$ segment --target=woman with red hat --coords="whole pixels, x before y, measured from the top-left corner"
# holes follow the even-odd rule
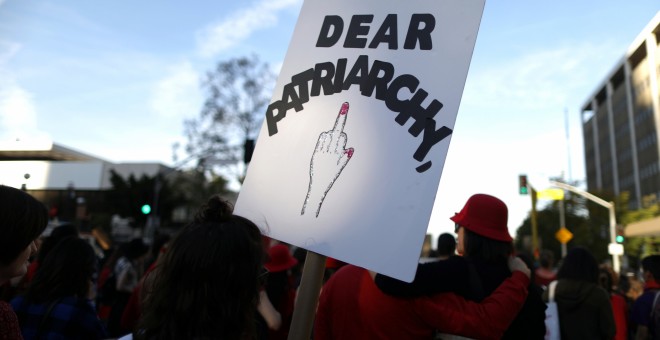
[[[278,244],[271,246],[268,252],[269,259],[264,266],[269,271],[265,288],[268,298],[281,316],[281,326],[276,330],[269,329],[269,335],[268,339],[287,339],[292,317],[296,292],[293,286],[293,278],[290,270],[299,262],[292,254],[288,246],[282,243]]]
[[[415,279],[412,283],[407,283],[381,275],[376,275],[376,285],[387,294],[405,297],[415,297],[444,292],[455,292],[470,300],[481,301],[492,293],[511,273],[507,265],[507,260],[514,252],[511,236],[508,231],[508,210],[506,204],[494,196],[483,194],[475,194],[469,198],[462,210],[450,218],[455,224],[455,231],[458,236],[457,251],[460,255],[441,261],[419,264]],[[529,294],[522,309],[505,333],[502,339],[543,339],[545,335],[545,304],[541,299],[542,290],[532,282],[528,288]]]

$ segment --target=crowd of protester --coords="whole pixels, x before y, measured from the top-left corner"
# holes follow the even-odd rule
[[[288,339],[305,261],[305,250],[264,236],[252,221],[233,214],[231,205],[217,196],[211,197],[199,210],[192,221],[174,235],[157,235],[149,245],[139,238],[117,246],[103,258],[99,258],[88,241],[79,237],[77,228],[70,224],[62,224],[45,235],[48,218],[46,207],[24,191],[0,185],[0,286],[0,339],[244,339],[271,340]],[[656,339],[660,334],[660,255],[648,256],[641,261],[641,275],[617,274],[607,265],[599,265],[588,249],[574,246],[556,266],[553,252],[542,251],[537,261],[515,250],[508,229],[508,211],[505,203],[491,195],[475,194],[467,201],[459,213],[449,219],[455,223],[455,235],[446,232],[438,237],[437,246],[428,258],[421,260],[413,282],[407,283],[328,257],[311,335],[312,339],[544,339],[546,335],[546,306],[549,300],[547,287],[553,283],[562,339]]]

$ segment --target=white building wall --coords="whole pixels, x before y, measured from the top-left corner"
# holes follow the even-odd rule
[[[67,190],[71,184],[77,190],[106,190],[111,188],[110,177],[110,170],[114,170],[124,178],[128,178],[132,173],[137,179],[144,175],[153,177],[160,171],[166,173],[172,170],[157,163],[129,163],[115,164],[103,161],[0,161],[0,184],[18,188],[25,184],[29,190]],[[29,174],[29,179],[25,180],[25,174]]]
[[[34,161],[2,161],[0,164],[0,183],[9,186],[19,188],[24,184],[31,190],[66,190],[71,184],[77,190],[94,190],[105,189],[101,187],[105,163],[104,161],[68,162]],[[25,174],[29,174],[29,179],[25,180]]]

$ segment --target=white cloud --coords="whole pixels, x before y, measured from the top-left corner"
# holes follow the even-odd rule
[[[505,201],[509,208],[509,226],[512,236],[528,214],[531,206],[530,196],[520,196],[517,191],[518,174],[527,174],[534,185],[541,185],[551,177],[559,176],[568,169],[568,158],[565,132],[564,109],[569,109],[570,133],[571,172],[563,174],[574,179],[583,179],[584,173],[581,127],[578,112],[582,103],[610,69],[617,57],[610,44],[588,45],[562,46],[526,54],[497,63],[487,60],[478,60],[472,65],[462,101],[455,134],[452,139],[430,222],[429,231],[435,235],[452,230],[451,222],[448,218],[461,209],[463,204],[472,194],[481,192],[494,195]]]
[[[519,174],[528,174],[532,185],[543,186],[540,180],[560,175],[564,168],[566,156],[562,130],[554,130],[543,133],[523,141],[511,141],[505,142],[495,139],[474,139],[462,134],[453,135],[428,230],[436,235],[442,232],[449,231],[452,225],[448,218],[460,210],[465,201],[474,193],[486,193],[501,198],[509,207],[509,227],[512,235],[524,220],[531,204],[528,196],[520,196],[517,190]]]
[[[171,68],[170,73],[167,77],[159,81],[155,86],[152,92],[149,104],[151,109],[155,111],[160,117],[165,118],[186,117],[198,113],[201,107],[202,97],[199,86],[199,75],[193,68],[190,62],[186,61]]]
[[[548,131],[556,131],[556,135],[536,144],[538,152],[529,154],[543,154],[543,147],[553,146],[559,153],[563,154],[559,170],[567,170],[566,120],[565,111],[568,111],[568,123],[570,130],[571,169],[565,174],[573,179],[582,179],[584,170],[580,110],[583,103],[612,66],[617,56],[611,43],[597,45],[591,44],[550,46],[545,50],[535,51],[496,63],[477,59],[470,72],[456,126],[456,133],[490,141],[497,144],[508,143],[514,148],[516,144],[529,145],[538,140],[538,136],[547,136]],[[561,173],[544,173],[555,176]],[[520,168],[516,171],[526,171]]]
[[[30,128],[36,126],[36,111],[32,101],[32,96],[25,90],[17,86],[12,86],[8,88],[0,90],[0,114],[2,121],[1,125],[6,129],[13,130],[21,130]]]
[[[240,10],[233,13],[222,21],[209,26],[197,33],[196,37],[198,53],[204,57],[211,57],[233,46],[250,37],[252,33],[258,30],[274,26],[277,22],[277,12],[279,11],[299,4],[301,0],[263,0],[256,3],[251,7]]]
[[[0,87],[0,140],[50,140],[48,134],[38,129],[37,122],[37,113],[32,94],[15,84],[2,84]],[[0,72],[1,77],[4,72]]]
[[[9,61],[11,59],[19,52],[22,46],[20,44],[8,41],[0,41],[0,72],[6,69],[6,65]],[[2,1],[0,0],[0,6]],[[3,80],[0,78],[0,82]]]
[[[47,139],[49,137],[43,132],[38,130],[37,123],[37,112],[33,97],[31,93],[20,86],[16,81],[7,64],[21,50],[21,45],[16,43],[8,42],[0,42],[0,139],[5,140],[14,140],[18,139],[25,140]]]
[[[478,102],[485,106],[495,103],[503,103],[508,107],[514,106],[518,109],[531,110],[545,109],[561,107],[568,104],[581,104],[581,100],[589,95],[589,89],[599,82],[588,75],[597,74],[602,75],[608,70],[594,70],[601,65],[611,65],[612,60],[603,60],[602,56],[611,54],[612,46],[583,45],[581,46],[565,46],[547,50],[530,53],[497,65],[490,64],[488,69],[475,72],[475,77],[469,80],[464,100]]]

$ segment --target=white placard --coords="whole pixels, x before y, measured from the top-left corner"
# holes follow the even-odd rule
[[[300,247],[406,281],[411,281],[415,273],[447,152],[482,14],[485,0],[360,0],[321,1],[307,0],[303,5],[247,174],[235,208],[235,213],[251,219],[261,227],[266,235]]]

